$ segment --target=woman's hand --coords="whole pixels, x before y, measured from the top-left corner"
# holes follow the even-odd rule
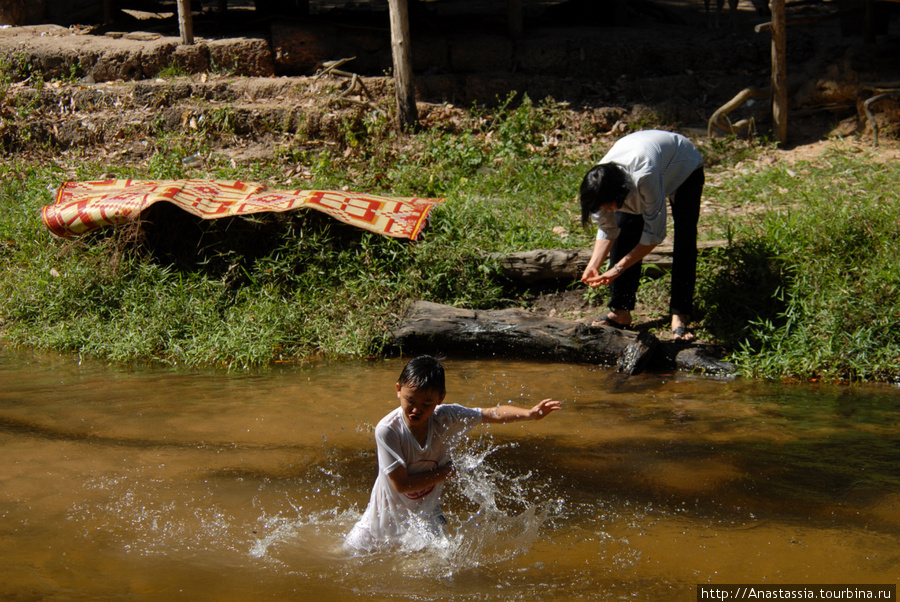
[[[597,268],[589,268],[584,271],[581,281],[591,287],[596,287],[604,285],[608,285],[620,275],[620,272],[615,269],[611,269],[599,275]]]
[[[583,273],[581,281],[591,287],[595,287],[609,284],[609,279],[604,280],[604,275],[600,274],[598,268],[607,258],[612,247],[613,241],[609,239],[596,239],[594,247],[591,257],[586,268]]]
[[[622,271],[615,267],[598,276],[597,281],[598,285],[609,285],[610,283],[621,275]]]
[[[581,281],[591,287],[596,287],[601,284],[600,280],[601,276],[598,271],[596,267],[588,266],[585,270],[581,278]]]

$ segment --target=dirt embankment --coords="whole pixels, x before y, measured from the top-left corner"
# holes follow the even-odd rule
[[[31,76],[24,80],[0,80],[0,152],[37,160],[50,159],[73,168],[86,153],[111,166],[140,165],[157,153],[161,134],[206,133],[203,144],[237,164],[276,156],[280,146],[301,142],[309,147],[342,144],[342,125],[371,110],[392,113],[389,32],[383,14],[361,26],[359,18],[318,17],[309,22],[243,21],[236,28],[197,21],[195,45],[181,45],[173,18],[133,20],[118,27],[65,28],[51,25],[0,29],[0,64]],[[512,40],[496,17],[419,14],[413,19],[415,77],[421,122],[451,125],[473,103],[495,103],[515,91],[539,100],[548,97],[568,104],[571,129],[582,134],[574,143],[587,157],[599,138],[645,124],[663,123],[702,138],[713,113],[743,89],[768,85],[770,34],[753,32],[753,24],[762,20],[742,1],[737,28],[710,26],[710,19],[688,0],[635,1],[623,22],[600,28],[590,2],[572,0],[527,18],[524,39]],[[900,99],[889,97],[872,106],[872,121],[863,109],[863,101],[874,94],[868,83],[900,83],[900,40],[882,34],[874,45],[864,45],[860,36],[844,35],[841,21],[827,18],[813,25],[791,26],[788,31],[788,74],[792,80],[787,143],[760,161],[791,161],[819,153],[838,136],[843,144],[872,145],[873,124],[878,127],[883,160],[896,160],[896,137],[900,116]],[[765,133],[772,122],[767,101],[746,102],[727,117],[727,121],[749,120],[756,132]],[[352,57],[338,72],[321,74],[322,62]],[[821,18],[829,3],[811,3],[805,18]],[[286,165],[286,177],[302,176],[303,166]],[[237,28],[246,35],[228,37]]]
[[[304,22],[277,20],[232,22],[196,20],[196,44],[182,46],[173,17],[134,19],[107,27],[64,28],[51,25],[0,29],[0,57],[9,65],[24,65],[54,82],[38,87],[32,79],[5,89],[2,138],[5,151],[24,152],[32,140],[62,149],[118,141],[128,142],[150,118],[167,128],[197,127],[200,109],[233,103],[233,124],[241,145],[256,138],[268,145],[270,132],[299,133],[310,139],[327,132],[329,115],[362,103],[390,102],[390,86],[383,76],[391,67],[389,32],[384,13],[348,16],[342,13],[316,16]],[[589,127],[604,133],[621,121],[669,123],[679,128],[704,132],[713,113],[743,89],[768,86],[770,34],[753,32],[753,24],[762,21],[749,2],[741,2],[736,27],[714,27],[697,2],[679,0],[636,1],[613,23],[589,1],[569,0],[527,15],[525,36],[519,40],[510,39],[497,15],[443,14],[422,7],[413,14],[413,54],[417,98],[424,103],[466,105],[504,100],[512,90],[538,100],[551,97],[583,112]],[[875,93],[868,84],[900,82],[900,42],[883,34],[875,45],[863,45],[860,36],[845,35],[845,24],[828,13],[830,3],[806,3],[793,18],[821,19],[815,24],[791,27],[788,33],[788,74],[792,84],[788,148],[821,140],[833,133],[871,135],[872,127],[861,103]],[[747,102],[726,117],[726,122],[748,121],[756,131],[765,132],[771,123],[767,101]],[[888,98],[876,105],[873,119],[886,140],[900,120],[897,100]],[[350,77],[313,77],[324,62],[353,57],[340,69],[362,76],[352,91]],[[230,38],[229,32],[240,29],[245,35]],[[31,112],[11,107],[41,108]]]

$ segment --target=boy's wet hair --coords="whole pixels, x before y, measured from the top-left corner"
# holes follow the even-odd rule
[[[598,212],[603,204],[613,203],[621,209],[629,192],[628,181],[625,171],[618,165],[613,163],[605,163],[593,167],[585,176],[580,187],[581,220],[583,225],[587,226],[591,220],[591,214]]]
[[[429,355],[423,355],[410,360],[403,369],[398,380],[398,385],[423,390],[430,390],[435,391],[442,395],[445,393],[445,374],[443,366],[440,360]]]

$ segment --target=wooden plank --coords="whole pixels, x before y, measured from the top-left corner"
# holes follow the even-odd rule
[[[858,14],[859,9],[849,9],[836,11],[832,13],[822,15],[786,18],[784,26],[789,27],[797,25],[815,25],[832,20],[839,19],[849,15]],[[765,31],[771,31],[772,27],[772,22],[763,22],[754,26],[755,33],[761,33]],[[900,0],[890,0],[893,1],[900,2]]]
[[[399,124],[402,129],[414,129],[418,124],[418,116],[414,93],[408,11],[407,0],[389,0],[389,6],[394,79]]]

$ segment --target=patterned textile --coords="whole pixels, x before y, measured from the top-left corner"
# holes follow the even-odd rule
[[[340,191],[272,190],[261,184],[237,181],[177,180],[160,181],[109,180],[89,182],[67,182],[60,187],[55,203],[42,208],[42,219],[49,230],[58,237],[71,238],[99,227],[124,224],[139,218],[141,212],[157,201],[169,202],[194,215],[204,219],[251,214],[261,212],[283,212],[308,207],[321,211],[345,223],[388,236],[415,240],[424,229],[429,212],[443,199],[409,198],[394,198]]]

